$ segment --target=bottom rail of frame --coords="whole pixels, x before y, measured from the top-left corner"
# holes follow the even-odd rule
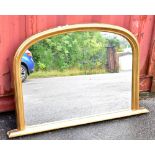
[[[140,109],[136,110],[134,110],[128,109],[117,112],[109,113],[105,114],[89,115],[91,116],[82,117],[71,119],[59,121],[52,122],[35,125],[29,126],[25,126],[25,129],[23,130],[17,130],[19,129],[12,130],[7,133],[9,138],[11,138],[21,136],[38,133],[48,131],[53,130],[70,127],[87,124],[90,123],[98,122],[102,121],[115,119],[125,117],[147,113],[149,112],[148,110],[142,107]]]

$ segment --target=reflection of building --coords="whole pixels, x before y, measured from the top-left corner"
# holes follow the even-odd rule
[[[119,70],[121,71],[125,71],[132,70],[132,52],[131,48],[128,48],[124,50],[125,51],[118,54],[119,56]]]

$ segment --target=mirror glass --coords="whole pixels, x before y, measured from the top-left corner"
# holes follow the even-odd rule
[[[44,123],[70,119],[80,117],[82,117],[99,114],[117,112],[126,109],[131,109],[132,64],[132,49],[126,39],[113,33],[94,31],[87,31],[83,32],[73,32],[59,35],[39,41],[26,50],[21,59],[21,73],[23,93],[25,118],[26,125],[35,125]]]

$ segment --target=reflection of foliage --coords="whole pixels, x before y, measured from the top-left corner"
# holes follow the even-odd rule
[[[46,65],[44,63],[38,62],[37,64],[40,70],[44,71],[45,69],[46,71]]]
[[[104,36],[102,33],[98,32],[72,32],[74,33],[69,33],[61,35],[56,36],[51,38],[45,39],[33,45],[30,49],[32,52],[36,65],[36,70],[57,70],[62,71],[66,69],[78,68],[87,71],[85,70],[99,69],[104,68],[104,64],[106,63],[106,48],[109,44],[115,46],[116,46],[116,50],[120,51],[121,47],[120,44],[120,40],[116,38],[118,37],[113,37],[109,38]]]
[[[108,42],[108,46],[112,46],[115,47],[116,51],[119,52],[123,52],[124,49],[128,47],[130,47],[130,45],[128,41],[123,37],[122,36],[110,33],[105,33],[105,36],[103,36],[107,38],[106,39]]]

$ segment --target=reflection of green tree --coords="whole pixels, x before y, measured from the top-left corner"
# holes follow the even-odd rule
[[[106,40],[108,41],[108,46],[112,46],[115,47],[116,51],[119,52],[123,52],[124,49],[130,47],[130,44],[129,43],[125,38],[115,34],[110,34],[110,32],[108,36],[106,36]]]
[[[116,38],[107,38],[103,36],[100,32],[72,32],[74,33],[69,33],[61,35],[56,36],[51,38],[45,39],[37,43],[30,48],[30,52],[31,50],[36,64],[36,70],[58,70],[62,71],[66,69],[78,68],[79,69],[84,69],[85,71],[95,69],[104,69],[104,66],[106,62],[106,50],[107,45],[112,44],[118,48],[120,47],[120,43],[118,39]]]

